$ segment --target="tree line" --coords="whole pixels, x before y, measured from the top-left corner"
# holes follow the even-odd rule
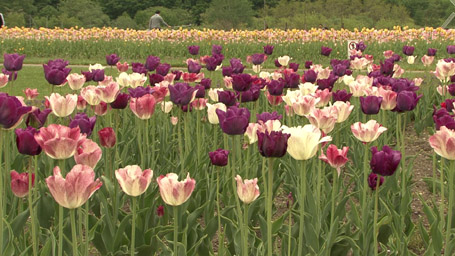
[[[292,29],[309,29],[314,27],[339,28],[351,29],[364,27],[391,28],[395,25],[413,27],[429,26],[434,27],[439,27],[455,8],[449,0],[228,0],[156,0],[148,1],[126,0],[0,0],[0,12],[4,14],[7,26],[42,27],[99,27],[108,26],[122,28],[147,29],[149,19],[156,10],[160,10],[163,17],[167,23],[173,26],[189,26],[197,28],[203,27],[221,29],[260,29],[269,28]]]

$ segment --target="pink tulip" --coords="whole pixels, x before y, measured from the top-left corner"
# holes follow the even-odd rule
[[[393,56],[394,52],[391,50],[386,50],[388,51],[384,51],[383,54],[386,59],[387,59]]]
[[[52,93],[50,97],[46,96],[45,98],[49,101],[50,107],[52,110],[53,114],[59,117],[66,117],[73,113],[73,112],[77,105],[77,95],[73,94],[69,94],[65,96],[61,96],[60,94],[56,93]]]
[[[172,116],[171,116],[170,120],[172,125],[175,125],[173,126],[177,125],[178,121],[178,117]]]
[[[100,91],[99,97],[101,101],[108,103],[110,103],[114,102],[119,92],[119,86],[116,82],[112,82],[104,86],[99,86],[97,87]]]
[[[336,124],[337,123],[341,123],[347,120],[351,113],[354,108],[354,106],[349,103],[351,102],[347,102],[337,101],[332,106],[336,108],[337,118]]]
[[[196,99],[189,104],[194,108],[192,109],[199,110],[203,110],[207,107],[206,106],[208,99],[202,98],[198,98]]]
[[[6,75],[2,73],[0,73],[0,88],[2,88],[7,85],[7,84],[9,80],[9,75]]]
[[[196,184],[195,180],[190,178],[190,174],[188,172],[187,178],[183,181],[178,182],[178,175],[174,173],[169,173],[165,176],[161,175],[157,180],[159,186],[161,197],[166,204],[173,206],[178,206],[184,203],[188,200],[192,193],[194,189]]]
[[[370,120],[365,124],[358,122],[355,123],[351,125],[351,132],[352,130],[354,136],[359,140],[365,143],[371,142],[376,140],[379,136],[381,134],[388,129],[384,127],[383,127],[375,120]]]
[[[240,200],[244,202],[246,204],[248,204],[252,202],[258,198],[260,194],[259,188],[257,184],[258,179],[256,178],[255,178],[251,180],[245,179],[243,182],[241,176],[238,175],[234,178],[237,182],[237,194]]]
[[[95,106],[91,106],[97,116],[102,116],[106,115],[108,110],[108,104],[102,101],[97,105]]]
[[[129,66],[127,62],[124,62],[123,64],[119,62],[118,61],[116,65],[119,72],[125,72],[127,71]]]
[[[101,91],[100,89],[94,86],[87,86],[81,90],[81,95],[88,104],[94,106],[98,105],[100,103],[101,99],[100,100]]]
[[[330,132],[334,129],[336,121],[337,121],[338,117],[336,108],[332,108],[328,107],[330,108],[318,109],[313,109],[309,115],[307,117],[311,124],[316,127],[323,131],[326,134]]]
[[[103,81],[99,81],[98,83],[98,87],[101,86],[107,86],[111,83],[114,82],[113,79],[113,77],[111,76],[105,76]]]
[[[78,145],[83,142],[86,137],[80,133],[80,127],[70,128],[62,125],[52,124],[47,127],[42,127],[34,136],[37,142],[48,156],[54,159],[66,159],[72,157],[75,153]]]
[[[316,107],[321,107],[326,106],[331,99],[332,95],[332,93],[328,90],[330,89],[326,89],[322,90],[318,90],[314,93],[314,97],[318,99],[319,99],[319,101],[316,105]]]
[[[324,153],[322,149],[321,150],[321,156],[318,158],[325,162],[329,164],[329,165],[337,170],[339,176],[341,172],[341,168],[345,165],[348,160],[347,155],[349,148],[350,147],[343,147],[343,149],[338,149],[336,145],[332,144],[330,145],[329,145],[326,151],[327,156]]]
[[[421,60],[424,65],[424,66],[428,66],[432,64],[434,60],[435,56],[430,56],[424,55],[421,59]]]
[[[292,108],[294,113],[300,116],[304,116],[310,114],[313,109],[315,109],[316,104],[321,100],[310,95],[306,95],[304,96],[299,96],[293,100],[291,100],[292,104]]]
[[[140,167],[136,165],[130,165],[123,168],[119,169],[115,171],[115,175],[118,181],[120,186],[125,193],[130,196],[136,197],[142,194],[146,191],[150,184],[153,176],[153,170],[149,169],[142,171]]]
[[[232,81],[233,81],[232,77],[227,76],[223,78],[224,86],[229,89],[232,89]]]
[[[22,198],[28,195],[29,189],[29,174],[26,172],[18,174],[15,170],[12,170],[10,174],[11,176],[11,189],[14,195],[18,197]],[[32,174],[32,187],[34,186],[34,182],[35,178],[34,174]]]
[[[437,154],[444,158],[451,160],[455,160],[455,131],[452,130],[447,128],[446,126],[442,126],[439,131],[437,131],[434,135],[430,136],[429,141],[429,142],[431,146]],[[449,171],[453,171],[455,170],[451,170]]]
[[[268,91],[264,91],[264,95],[265,94],[267,99],[270,105],[275,106],[280,105],[283,101],[282,96],[277,96],[271,95]]]
[[[379,87],[378,92],[378,96],[382,97],[381,108],[381,109],[386,110],[391,110],[395,108],[396,106],[397,100],[396,102],[397,94],[397,93],[391,90],[387,90],[381,87]]]
[[[75,162],[78,164],[86,165],[92,168],[96,168],[95,167],[101,158],[102,154],[102,151],[98,144],[93,141],[89,139],[85,139],[78,147],[76,152],[74,156]]]
[[[60,169],[57,165],[53,171],[54,175],[47,178],[46,181],[48,187],[52,195],[58,204],[66,208],[71,209],[77,208],[83,205],[92,195],[92,194],[102,186],[102,182],[98,179],[94,180],[95,176],[93,169],[88,166],[78,164],[74,166],[70,172],[66,175],[66,179],[62,177]]]
[[[38,96],[39,95],[38,90],[39,89],[35,89],[27,88],[23,91],[26,96],[27,100],[32,100]]]
[[[73,90],[80,90],[83,86],[86,81],[86,77],[84,75],[75,73],[73,73],[67,76],[67,80],[69,87]]]
[[[87,103],[82,96],[79,95],[77,101],[77,109],[80,110],[84,110],[86,107]]]
[[[130,102],[130,108],[137,117],[144,120],[147,119],[151,118],[154,112],[156,103],[155,97],[149,94],[145,94],[145,95],[139,98],[132,98]]]
[[[114,147],[116,143],[116,135],[112,127],[106,127],[98,131],[100,142],[100,143],[103,147],[110,148]]]

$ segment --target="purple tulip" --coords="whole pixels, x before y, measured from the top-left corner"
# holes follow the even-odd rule
[[[317,73],[313,70],[311,69],[304,72],[304,78],[306,82],[314,83],[315,82],[317,78]]]
[[[103,81],[105,78],[105,74],[103,69],[94,69],[96,70],[92,70],[92,76],[93,74],[92,79],[93,81],[98,82]]]
[[[174,70],[170,72],[175,75],[174,81],[177,81],[181,79],[181,76],[183,72],[182,72],[179,70]]]
[[[436,130],[438,130],[441,128],[439,127],[445,126],[450,129],[455,129],[455,120],[453,116],[454,115],[450,115],[446,108],[441,108],[433,113],[433,122],[434,120]]]
[[[32,110],[32,107],[23,106],[21,102],[17,98],[13,96],[9,96],[8,94],[4,93],[0,93],[0,128],[5,129],[11,129],[19,123],[22,118],[22,116],[26,114]]]
[[[49,66],[51,66],[58,69],[62,69],[68,66],[69,65],[69,61],[66,61],[62,59],[57,59],[53,60],[49,60],[47,64]]]
[[[450,54],[454,54],[455,52],[455,45],[448,45],[447,48],[447,53]]]
[[[449,113],[451,112],[455,109],[454,108],[453,104],[455,103],[455,99],[447,99],[440,105],[443,106]]]
[[[352,93],[348,93],[347,91],[343,89],[344,90],[337,90],[337,91],[332,93],[332,102],[340,101],[345,102],[349,102],[352,95],[353,95]]]
[[[322,46],[321,49],[321,54],[324,56],[329,56],[332,51],[332,49],[328,47]]]
[[[364,51],[366,48],[366,46],[362,40],[361,42],[357,43],[356,46],[356,50],[363,52],[364,52]]]
[[[333,88],[335,83],[338,79],[338,77],[331,73],[327,79],[321,79],[317,80],[318,89],[323,90],[328,88],[330,92]]]
[[[128,89],[130,97],[135,98],[139,98],[145,95],[146,94],[151,94],[152,92],[152,88],[148,86],[146,87],[142,87],[130,88]]]
[[[311,61],[306,61],[305,63],[305,67],[306,69],[310,69],[313,64],[313,62]]]
[[[195,62],[190,60],[189,62],[188,60],[188,72],[191,73],[197,73],[195,74],[199,73],[202,67],[199,63]]]
[[[17,129],[15,130],[16,138],[16,143],[19,153],[32,156],[38,155],[41,153],[42,149],[35,139],[34,136],[38,131],[34,128],[32,127],[28,127],[25,129]]]
[[[215,57],[209,57],[205,59],[206,70],[207,69],[209,71],[215,71],[217,67],[217,61]]]
[[[397,104],[395,110],[399,112],[409,111],[413,110],[416,106],[419,100],[423,95],[419,95],[418,97],[414,91],[402,91],[397,94],[397,99],[396,97]]]
[[[118,54],[109,54],[111,55],[106,55],[106,59],[107,65],[112,66],[116,65],[120,59],[121,58],[116,55]]]
[[[188,46],[188,50],[191,55],[198,55],[200,47],[197,45],[190,45],[192,46]]]
[[[287,74],[285,72],[284,77],[285,78],[280,78],[280,80],[284,81],[285,85],[285,88],[297,88],[300,83],[300,77],[297,73],[293,73]]]
[[[8,81],[15,81],[17,78],[18,72],[11,71],[13,72],[7,71],[7,70],[3,68],[2,71],[3,74],[8,75]]]
[[[281,80],[273,80],[268,83],[267,85],[267,89],[270,94],[271,95],[275,96],[279,96],[283,94],[283,90],[285,86],[285,83]]]
[[[271,55],[273,53],[274,47],[273,45],[267,45],[263,47],[264,51],[265,54],[267,55]]]
[[[111,108],[114,109],[125,109],[128,105],[129,100],[130,96],[129,94],[120,92],[117,96],[114,102],[110,103]]]
[[[368,115],[377,114],[378,114],[381,106],[382,100],[383,100],[382,97],[372,96],[368,96],[364,97],[360,97],[361,108],[363,113]]]
[[[407,55],[408,56],[412,56],[414,52],[415,48],[416,47],[410,46],[403,46],[403,54]]]
[[[81,74],[85,76],[86,82],[89,82],[93,80],[93,73],[89,71],[81,71]]]
[[[399,79],[390,79],[392,90],[398,93],[402,91],[415,91],[419,90],[419,87],[414,85],[416,84],[412,81],[405,78],[401,78]]]
[[[156,86],[154,85],[158,84],[164,80],[164,77],[163,76],[159,74],[156,74],[152,73],[154,74],[149,74],[150,85],[152,86]]]
[[[197,92],[196,93],[195,98],[204,98],[205,96],[205,89],[203,85],[197,85],[193,88],[195,88]]]
[[[383,62],[383,64],[381,61],[380,73],[387,76],[392,76],[394,72],[393,70],[394,66],[394,62],[391,60],[388,59]]]
[[[228,107],[232,106],[236,104],[236,97],[234,92],[230,91],[217,91],[219,103],[220,102],[224,104]]]
[[[393,54],[391,58],[388,59],[394,61],[392,62],[397,62],[401,60],[401,56],[397,54]]]
[[[12,54],[4,54],[4,62],[3,64],[6,70],[9,71],[14,72],[18,71],[22,69],[24,58],[25,60],[25,55],[20,55],[16,53]]]
[[[279,63],[278,59],[275,59],[274,62],[275,67],[279,68],[283,66]]]
[[[220,149],[215,150],[217,151],[209,152],[209,157],[211,161],[212,165],[219,166],[226,166],[228,163],[228,158],[229,152],[228,150]]]
[[[260,120],[261,121],[264,123],[270,120],[280,120],[282,119],[282,115],[280,115],[275,111],[271,113],[267,112],[264,112],[260,114],[256,114],[256,117],[258,124]]]
[[[25,121],[27,127],[30,126],[35,128],[38,129],[44,126],[45,123],[50,112],[51,114],[52,110],[48,108],[41,111],[41,110],[37,108],[35,111],[29,113],[26,119],[26,123]]]
[[[249,124],[250,113],[247,108],[238,108],[235,106],[230,106],[226,112],[220,109],[216,109],[216,113],[218,117],[220,126],[223,132],[229,135],[243,135],[245,132]]]
[[[235,74],[239,74],[243,72],[245,67],[244,66],[241,61],[241,60],[236,58],[232,58],[230,61],[230,64],[232,68],[232,73]]]
[[[225,67],[222,67],[222,73],[223,77],[231,76],[233,73],[233,68],[229,66]]]
[[[132,70],[134,73],[138,73],[146,75],[148,71],[146,67],[141,63],[139,63],[133,62],[132,65]]]
[[[150,56],[147,57],[145,64],[145,68],[149,71],[153,71],[157,68],[161,61],[159,57],[150,55]]]
[[[164,63],[163,64],[159,64],[156,68],[156,73],[162,75],[162,76],[166,76],[170,70],[171,66],[170,64]]]
[[[289,68],[293,70],[294,72],[298,72],[297,71],[299,67],[299,64],[297,63],[289,63]]]
[[[257,53],[252,55],[251,54],[251,59],[253,64],[256,65],[260,65],[265,61],[266,57],[266,55],[265,54],[261,54]]]
[[[66,77],[67,77],[71,71],[71,69],[66,67],[69,63],[69,62],[62,59],[58,59],[54,60],[49,60],[47,64],[43,64],[45,79],[52,85],[60,85],[66,82]]]
[[[330,62],[330,64],[332,67],[333,70],[337,65],[341,65],[345,67],[345,69],[348,69],[350,66],[350,61],[348,60],[342,60],[336,59],[332,59]]]
[[[287,142],[290,136],[290,134],[283,133],[282,131],[271,131],[269,134],[267,130],[264,134],[263,132],[257,131],[258,141],[258,148],[261,155],[265,157],[281,157],[286,154],[287,146]]]
[[[249,90],[242,92],[236,92],[237,96],[240,100],[238,101],[243,102],[251,102],[256,101],[259,99],[260,95],[260,88],[255,86],[252,86]]]
[[[432,48],[428,48],[427,55],[428,56],[435,56],[437,51],[437,49]]]
[[[212,82],[210,78],[203,78],[200,83],[203,87],[204,85],[205,90],[207,90],[211,88],[211,82]]]
[[[192,87],[187,83],[177,83],[174,85],[169,85],[168,87],[170,94],[170,99],[174,104],[181,105],[188,105],[193,98],[193,93],[195,92],[196,88]]]
[[[455,84],[450,84],[448,87],[448,91],[451,96],[455,96]]]
[[[88,137],[91,135],[95,125],[96,121],[96,116],[90,117],[90,118],[84,113],[77,113],[74,118],[69,118],[72,120],[71,121],[68,127],[72,128],[79,127],[81,133],[85,133]]]
[[[340,76],[340,77],[345,75],[346,71],[346,66],[345,66],[341,64],[338,64],[333,67],[333,72],[336,76]]]
[[[371,147],[372,157],[370,162],[370,166],[374,174],[378,174],[382,176],[390,176],[394,174],[400,162],[401,158],[401,152],[399,151],[393,150],[387,145],[383,146],[381,151],[378,151],[377,146]]]
[[[216,58],[215,59],[216,66],[217,66],[221,65],[223,61],[225,58],[223,54],[212,54],[212,57]]]
[[[370,173],[369,177],[368,178],[368,183],[369,187],[373,190],[376,190],[377,184],[377,180],[378,176],[374,173]],[[384,182],[384,176],[383,178],[381,175],[380,180],[379,186],[381,186]]]
[[[232,76],[232,86],[234,90],[241,92],[246,91],[251,87],[252,83],[252,79],[251,75],[247,74],[235,74],[233,75]]]
[[[212,45],[212,55],[217,54],[221,54],[222,48],[222,46],[218,45]]]

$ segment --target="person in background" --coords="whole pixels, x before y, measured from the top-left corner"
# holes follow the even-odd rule
[[[4,18],[2,13],[0,13],[0,28],[1,28],[6,25],[5,24]]]
[[[166,25],[168,27],[170,27],[163,19],[160,15],[160,11],[158,10],[157,10],[154,15],[150,18],[149,25],[149,29],[161,29],[161,24]]]

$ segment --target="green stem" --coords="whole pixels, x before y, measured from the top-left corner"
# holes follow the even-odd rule
[[[189,124],[188,123],[190,119],[189,116],[190,112],[189,111],[190,106],[188,104],[188,111],[187,113],[183,115],[185,120],[178,120],[182,122],[183,122],[184,126],[184,133],[185,151],[185,156],[187,156],[187,153],[190,152],[191,148],[191,140],[190,136],[188,132],[189,132],[188,127]]]
[[[174,254],[172,255],[178,255],[178,245],[177,247],[178,239],[178,206],[174,206],[173,208],[174,218],[174,242],[173,240],[174,247],[174,251],[173,249]]]
[[[58,256],[63,256],[63,208],[60,204],[59,207],[59,221],[58,225],[59,227],[58,244]]]
[[[272,227],[272,220],[273,198],[273,166],[274,158],[268,158],[268,162],[269,166],[268,171],[267,194],[266,193],[267,198],[266,204],[267,208],[267,255],[271,256],[273,253],[273,248]]]
[[[289,209],[288,229],[288,246],[287,255],[290,256],[291,254],[291,241],[292,221],[292,209],[293,205],[291,200],[289,203],[290,204]]]
[[[441,196],[440,209],[439,211],[441,216],[441,226],[443,230],[445,220],[444,215],[445,196],[444,181],[444,169],[445,167],[444,158],[441,158],[440,163],[440,175],[441,193],[440,191]]]
[[[146,166],[150,166],[149,160],[150,158],[150,154],[149,149],[150,151],[149,134],[149,119],[146,119],[144,123],[145,136],[144,155],[145,159],[144,162],[144,166],[142,166],[142,168],[146,168]]]
[[[32,181],[33,169],[31,165],[30,164],[28,177],[29,179],[29,186],[28,201],[29,211],[31,219],[31,229],[32,245],[33,255],[36,256],[37,254],[37,243],[36,239],[35,222],[35,217],[33,209],[33,192]],[[32,161],[31,157],[30,159],[30,163]],[[36,165],[35,168],[37,168]]]
[[[141,168],[145,168],[145,164],[144,161],[145,159],[143,149],[143,141],[140,140],[144,139],[142,137],[143,132],[142,131],[142,126],[140,122],[142,120],[136,120],[136,126],[138,129],[137,141],[139,149],[140,156],[141,158],[140,163],[141,161]]]
[[[183,111],[178,110],[178,119],[179,121],[176,127],[178,132],[178,141],[180,160],[180,175],[182,176],[184,173],[184,154],[183,149],[182,136],[181,132],[180,125],[182,122],[182,116],[181,112]]]
[[[197,141],[196,145],[197,149],[197,166],[199,166],[201,158],[200,160],[201,153],[200,155],[201,149],[200,150],[201,145],[202,141],[201,142],[200,133],[201,135],[200,128],[201,119],[200,116],[200,110],[195,111],[197,112],[197,116],[196,123],[196,133]]]
[[[224,239],[222,235],[221,236],[222,231],[221,226],[221,220],[220,201],[220,191],[219,187],[220,183],[220,175],[221,168],[219,167],[217,167],[217,177],[216,192],[217,208],[218,228],[218,237],[219,245],[218,254],[220,255],[224,255]]]
[[[337,194],[337,187],[338,173],[336,169],[334,169],[333,174],[332,194],[331,207],[331,212],[330,227],[331,229],[334,225],[335,213],[336,200]]]
[[[130,255],[133,256],[135,255],[135,236],[136,218],[136,204],[137,199],[136,197],[132,197],[132,222],[131,239],[131,246]]]
[[[447,217],[447,226],[446,230],[445,247],[445,253],[446,255],[450,255],[452,253],[448,250],[453,246],[449,246],[451,236],[452,232],[452,218],[454,195],[454,183],[453,179],[454,179],[455,164],[455,160],[450,161],[449,178],[448,182],[449,188],[449,205]]]
[[[149,150],[151,150],[152,162],[150,163],[151,162],[147,163],[150,164],[147,166],[152,166],[152,164],[155,165],[155,161],[156,161],[155,157],[155,153],[156,131],[156,122],[154,122],[155,117],[152,114],[152,123],[150,128],[151,128],[152,143],[150,144],[149,145]]]
[[[374,251],[374,255],[377,256],[378,254],[378,242],[377,238],[378,234],[378,204],[380,179],[381,177],[378,173],[377,178],[375,196],[374,215],[374,241],[373,245]]]
[[[248,233],[249,235],[248,228],[248,208],[248,204],[244,204],[244,228],[244,236],[243,240],[244,244],[244,255],[248,255]]]
[[[300,188],[300,201],[299,199],[300,209],[299,231],[299,237],[298,254],[296,255],[303,255],[304,239],[303,240],[304,228],[304,223],[305,207],[304,209],[305,203],[306,183],[306,173],[305,166],[306,162],[304,159],[301,163],[300,178],[300,183],[301,181]]]
[[[436,173],[436,163],[437,161],[436,154],[433,150],[432,163],[433,178],[432,183],[433,183],[432,190],[433,200],[436,200],[435,195],[436,197],[436,178],[437,180]]]
[[[236,193],[236,185],[235,178],[236,168],[235,164],[236,164],[238,159],[236,159],[238,156],[239,152],[238,143],[237,145],[238,140],[237,140],[234,135],[232,139],[233,140],[232,145],[233,143],[232,151],[234,151],[231,158],[231,177],[232,183],[231,181],[233,192]],[[239,226],[241,226],[242,221],[243,223],[242,211],[240,206],[240,202],[238,196],[235,198],[238,221]],[[243,255],[248,255],[247,252],[247,247],[245,239],[244,230],[245,229],[241,229],[242,237],[242,251]],[[224,141],[227,142],[227,140]]]
[[[363,240],[364,252],[367,253],[368,251],[367,232],[367,221],[368,217],[367,204],[367,191],[369,187],[368,186],[368,174],[367,170],[369,169],[368,166],[368,154],[369,150],[368,148],[368,144],[365,144],[364,147],[363,170],[363,180],[362,201],[362,210],[363,236]]]
[[[318,160],[317,181],[316,201],[316,206],[317,216],[322,216],[320,215],[321,211],[321,194],[322,176],[322,171],[323,173],[322,164],[322,160]],[[321,225],[318,223],[316,226],[316,234],[319,234]]]
[[[87,202],[85,204],[85,220],[84,224],[85,230],[85,238],[84,243],[85,241],[85,248],[84,246],[85,252],[85,254],[83,255],[88,256],[89,254],[89,200],[87,200]]]
[[[77,256],[78,255],[77,242],[76,230],[75,217],[75,213],[76,209],[71,209],[70,212],[71,223],[72,237],[72,242],[73,256]]]

